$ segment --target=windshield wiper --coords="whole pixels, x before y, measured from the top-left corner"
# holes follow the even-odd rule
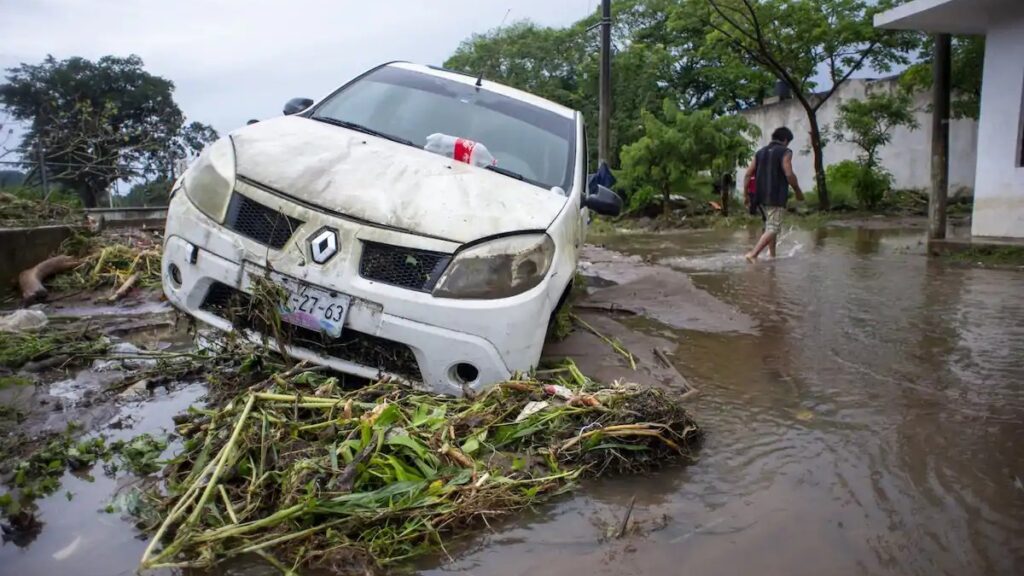
[[[521,174],[511,170],[494,165],[488,165],[483,168],[515,179],[523,181],[527,181],[527,179]]]
[[[360,124],[331,117],[325,116],[314,116],[312,119],[364,133],[386,139],[412,147],[421,148],[410,140],[384,132],[378,131]]]

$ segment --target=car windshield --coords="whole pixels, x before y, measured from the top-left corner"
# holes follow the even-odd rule
[[[572,187],[575,125],[572,119],[527,103],[445,78],[392,66],[385,66],[357,79],[331,96],[316,108],[311,117],[361,125],[369,130],[411,142],[418,147],[424,147],[429,135],[441,133],[482,143],[496,160],[496,167],[503,173],[521,175],[524,180],[546,188],[559,187],[566,191]]]

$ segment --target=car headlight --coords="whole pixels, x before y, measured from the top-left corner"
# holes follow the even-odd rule
[[[555,244],[546,233],[509,236],[485,242],[457,253],[439,280],[433,292],[433,296],[466,299],[493,299],[514,296],[539,285],[549,270],[554,257]]]
[[[231,137],[224,137],[207,147],[183,175],[182,183],[188,198],[203,213],[218,222],[224,220],[230,197],[235,185],[235,157]]]

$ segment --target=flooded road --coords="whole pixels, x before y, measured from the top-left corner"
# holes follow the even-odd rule
[[[880,574],[1021,574],[1024,562],[1024,272],[957,267],[925,257],[921,233],[914,231],[824,228],[816,231],[790,231],[779,246],[780,259],[748,266],[739,255],[755,240],[753,231],[717,231],[651,235],[633,234],[591,240],[644,260],[690,273],[695,284],[756,320],[755,333],[686,330],[634,316],[622,322],[673,343],[675,366],[703,391],[691,406],[709,434],[698,463],[638,478],[617,479],[589,485],[580,495],[499,528],[476,544],[479,548],[427,573],[518,574]],[[635,494],[639,535],[603,543],[609,525],[615,526]]]
[[[646,475],[588,482],[575,495],[490,526],[479,539],[446,544],[449,555],[418,564],[424,574],[534,575],[539,574],[789,574],[1024,574],[1024,272],[955,266],[926,257],[919,230],[829,228],[789,231],[779,246],[780,259],[749,266],[740,255],[755,239],[755,231],[695,231],[665,234],[625,234],[591,240],[609,251],[591,250],[592,260],[611,256],[614,266],[591,261],[582,268],[607,292],[592,294],[591,304],[607,304],[611,293],[624,311],[612,316],[644,338],[622,338],[624,343],[654,342],[701,393],[689,405],[708,434],[698,462]],[[43,533],[28,546],[0,545],[0,574],[132,574],[145,544],[128,520],[103,511],[124,479],[105,478],[98,468],[91,479],[66,475],[60,492],[40,501]],[[101,431],[113,439],[171,429],[170,417],[203,396],[202,385],[184,383],[145,402],[120,404],[111,420],[129,419],[128,426]],[[223,569],[232,574],[273,574],[275,570],[243,559]],[[168,332],[134,333],[133,342],[158,348],[169,339]],[[612,538],[632,497],[637,498],[626,538]]]

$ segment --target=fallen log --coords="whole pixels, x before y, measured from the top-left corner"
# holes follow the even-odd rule
[[[28,269],[22,271],[19,275],[19,284],[22,294],[22,302],[25,306],[45,300],[48,294],[43,282],[52,275],[75,268],[79,263],[77,259],[64,255],[49,258]]]

